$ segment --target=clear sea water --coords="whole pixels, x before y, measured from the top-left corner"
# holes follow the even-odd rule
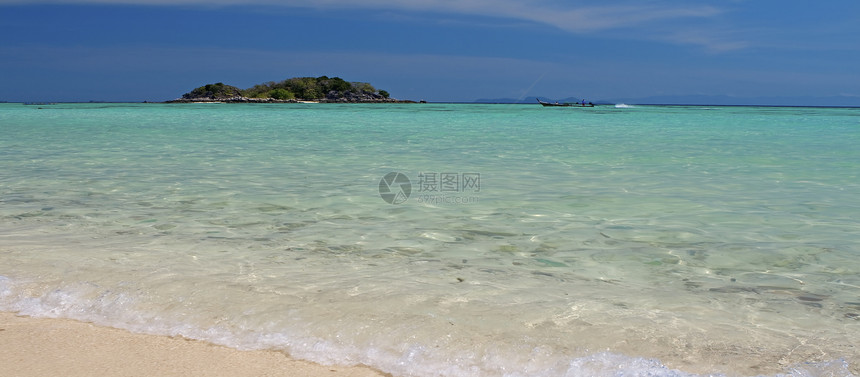
[[[363,364],[397,376],[522,376],[857,375],[860,353],[860,109],[805,108],[609,106],[555,109],[526,105],[408,104],[404,105],[308,104],[66,104],[44,105],[0,104],[0,310],[41,317],[66,317],[141,332],[199,339],[242,349],[274,349],[298,358],[329,364]]]

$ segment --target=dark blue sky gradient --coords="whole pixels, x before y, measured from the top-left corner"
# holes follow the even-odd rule
[[[652,6],[635,12],[608,9],[583,22],[564,12],[578,10],[574,5],[548,2],[558,13],[520,11],[512,0],[499,1],[499,10],[447,9],[444,1],[425,10],[352,1],[350,7],[333,5],[318,9],[295,0],[284,6],[274,2],[263,5],[147,5],[141,0],[138,5],[90,4],[86,3],[21,5],[0,1],[0,101],[154,101],[170,99],[203,84],[220,81],[240,87],[297,76],[339,76],[350,81],[367,81],[399,98],[439,101],[469,101],[479,98],[542,96],[553,98],[586,97],[594,100],[676,95],[731,96],[741,98],[768,97],[836,97],[860,99],[860,2],[844,2],[801,6],[772,1],[706,1],[694,7],[679,1],[648,2]],[[595,4],[628,7],[636,3],[610,1]],[[693,15],[665,15],[688,7]]]

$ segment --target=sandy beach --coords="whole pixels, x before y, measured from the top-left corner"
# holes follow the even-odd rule
[[[282,353],[271,351],[242,351],[198,341],[162,336],[136,334],[122,330],[97,326],[73,320],[33,318],[18,316],[12,313],[0,313],[0,371],[0,375],[13,377],[62,375],[67,376],[290,376],[365,377],[377,377],[385,375],[365,367],[332,367],[294,360]]]

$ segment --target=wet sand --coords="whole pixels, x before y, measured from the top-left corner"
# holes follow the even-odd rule
[[[243,351],[182,338],[131,333],[124,330],[102,327],[72,320],[22,317],[11,313],[0,313],[0,375],[24,377],[29,376],[218,376],[279,376],[378,377],[386,375],[366,367],[331,367],[292,359],[283,353],[271,351]]]

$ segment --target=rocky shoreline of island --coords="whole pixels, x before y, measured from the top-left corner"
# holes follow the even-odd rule
[[[196,88],[174,100],[164,102],[169,103],[416,103],[416,101],[391,98],[387,91],[377,89],[368,83],[360,82],[349,82],[338,77],[321,76],[316,78],[310,77],[296,77],[278,82],[272,81],[255,85],[251,88],[243,89],[221,83],[209,84]]]

